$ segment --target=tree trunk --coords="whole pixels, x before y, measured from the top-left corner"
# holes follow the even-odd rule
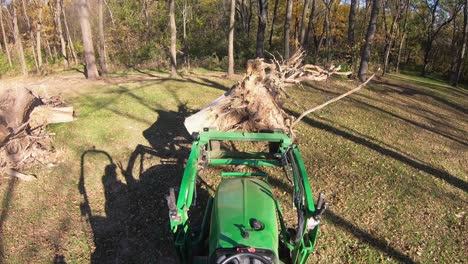
[[[400,63],[403,46],[404,43],[407,36],[406,30],[407,32],[407,27],[408,13],[410,5],[410,0],[407,0],[405,6],[405,16],[403,24],[403,33],[402,37],[400,41],[397,57],[396,62],[396,72],[399,73],[400,71],[399,67]]]
[[[184,63],[185,67],[191,68],[190,67],[189,48],[189,46],[187,37],[187,33],[188,15],[189,9],[188,5],[187,0],[184,0],[183,3],[182,18],[183,16],[183,51]],[[234,8],[234,15],[236,10]]]
[[[83,47],[85,55],[86,67],[85,72],[87,79],[94,79],[99,77],[98,71],[96,65],[94,48],[93,44],[92,35],[91,29],[89,21],[89,13],[87,0],[78,0],[78,6],[79,10],[81,31],[82,31]]]
[[[263,58],[264,56],[264,47],[265,33],[267,20],[268,4],[268,0],[258,0],[258,10],[259,14],[258,23],[257,40],[256,47],[256,57],[259,58]]]
[[[169,10],[170,30],[171,34],[170,41],[170,57],[171,71],[170,76],[173,77],[177,74],[177,68],[176,47],[176,33],[177,35],[176,29],[174,4],[175,0],[169,0]]]
[[[65,68],[68,68],[69,65],[68,58],[66,50],[66,45],[65,40],[63,34],[61,18],[61,13],[62,5],[61,0],[56,0],[56,6],[55,15],[56,19],[57,31],[59,38],[61,46],[61,55],[63,59],[63,63]]]
[[[64,21],[65,29],[65,34],[66,32],[68,46],[71,56],[73,59],[75,65],[78,64],[77,57],[71,37],[69,30],[68,23],[65,10],[63,7],[63,0],[60,0],[62,9],[61,9]]]
[[[312,38],[312,32],[315,32],[314,26],[314,22],[316,7],[316,0],[312,0],[311,5],[311,10],[310,12],[308,24],[306,36],[304,42],[304,50],[308,50],[310,45],[310,41]]]
[[[250,36],[251,26],[251,22],[253,13],[252,0],[249,0],[249,13],[247,25],[247,35]]]
[[[457,19],[455,18],[452,22],[452,36],[450,48],[450,67],[448,76],[450,81],[451,84],[455,78],[456,73],[456,66],[458,57],[457,46],[457,27],[456,23]]]
[[[395,36],[394,37],[395,31],[395,27],[396,23],[399,18],[400,14],[400,8],[399,3],[398,1],[398,6],[396,7],[396,11],[392,16],[392,20],[390,28],[390,32],[387,34],[386,32],[385,46],[384,50],[383,69],[382,76],[383,76],[388,72],[388,68],[389,60],[391,49],[392,48]],[[383,8],[383,12],[385,15],[385,8]]]
[[[375,35],[377,20],[378,15],[379,11],[380,0],[373,0],[369,25],[367,30],[365,42],[364,46],[362,50],[361,59],[358,76],[361,82],[365,82],[367,78],[368,66],[369,62],[371,53],[371,47]]]
[[[279,0],[275,0],[274,10],[273,15],[271,26],[270,34],[269,39],[269,44],[270,50],[272,47],[272,41],[274,30],[274,26],[276,19],[278,7]]]
[[[33,58],[35,63],[36,71],[39,72],[39,67],[36,55],[35,49],[35,45],[34,34],[27,12],[25,0],[22,0],[22,7],[24,16],[26,20],[30,37],[32,53],[33,53]]]
[[[22,40],[19,30],[18,24],[17,13],[16,9],[15,2],[16,1],[12,0],[11,4],[12,4],[13,13],[12,18],[13,22],[14,40],[16,48],[18,58],[22,69],[22,74],[25,76],[29,75],[28,74],[27,67],[25,59],[23,47]]]
[[[331,40],[330,36],[331,26],[330,20],[331,8],[333,4],[334,0],[324,0],[324,3],[326,7],[325,13],[324,26],[325,34],[326,54],[327,63],[331,60],[330,55],[330,45]]]
[[[47,4],[46,0],[43,4],[42,1],[38,1],[38,19],[36,29],[36,46],[37,54],[38,66],[41,67],[42,67],[43,62],[42,59],[41,40],[42,20],[43,5]]]
[[[398,52],[396,60],[396,66],[395,70],[398,74],[400,71],[400,63],[403,46],[406,38],[406,32],[404,32],[400,41]]]
[[[99,34],[99,46],[100,54],[99,54],[101,70],[103,75],[107,74],[108,70],[106,56],[105,40],[104,35],[104,28],[103,7],[103,0],[98,0],[98,10],[99,18],[98,16]]]
[[[232,77],[234,74],[234,34],[235,18],[236,0],[231,0],[230,21],[229,27],[228,48],[228,73],[228,77]]]
[[[306,35],[306,25],[305,27],[307,12],[308,6],[309,4],[309,0],[304,0],[304,4],[303,9],[301,20],[300,35],[300,44],[303,48]]]
[[[462,36],[461,44],[462,46],[459,52],[459,56],[457,62],[456,70],[456,74],[455,78],[451,84],[454,86],[457,86],[459,82],[462,75],[462,68],[465,55],[466,51],[466,48],[467,44],[466,44],[468,36],[468,0],[464,0],[464,7],[463,11],[464,19],[463,29]]]
[[[10,68],[12,67],[12,62],[10,52],[8,45],[7,38],[5,32],[3,21],[3,8],[0,7],[0,25],[2,33],[3,42],[4,44],[5,50],[7,57]]]
[[[290,32],[290,27],[292,14],[293,4],[293,0],[287,0],[287,5],[285,22],[284,29],[284,59],[286,60],[289,58],[290,54],[289,44]]]
[[[350,57],[351,63],[353,62],[354,52],[353,53],[355,42],[355,18],[357,10],[357,0],[351,0],[350,6],[350,10],[348,20],[348,46]]]

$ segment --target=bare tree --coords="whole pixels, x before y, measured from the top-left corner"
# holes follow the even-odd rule
[[[170,76],[173,77],[177,74],[177,68],[176,47],[176,39],[177,29],[176,29],[174,4],[175,0],[169,0],[169,20],[171,36],[170,39],[170,57],[171,71]]]
[[[284,58],[287,60],[289,58],[290,54],[289,43],[290,33],[291,21],[293,5],[293,0],[287,0],[287,5],[285,22],[284,27]]]
[[[258,24],[257,38],[256,49],[256,57],[261,58],[265,57],[264,56],[264,47],[265,33],[267,20],[268,4],[268,0],[258,0],[258,13],[259,11]]]
[[[22,40],[19,30],[18,23],[16,7],[15,2],[14,0],[11,2],[13,13],[12,11],[13,31],[14,41],[16,48],[18,59],[19,59],[22,70],[23,75],[28,75],[27,67],[25,59],[23,47]]]
[[[57,30],[61,46],[61,55],[63,59],[63,64],[67,69],[69,65],[68,58],[66,50],[66,45],[65,40],[63,34],[61,18],[61,13],[62,5],[61,0],[56,0],[55,18]]]
[[[230,19],[229,29],[228,46],[228,73],[227,73],[230,78],[234,75],[234,31],[236,3],[236,0],[231,0]]]
[[[103,0],[98,0],[98,18],[99,38],[99,55],[101,70],[103,75],[107,74],[108,70],[106,56],[105,40],[104,33],[104,28],[103,7]]]
[[[451,85],[453,86],[457,86],[460,80],[462,73],[462,69],[463,63],[465,56],[467,43],[468,33],[468,0],[464,0],[463,13],[463,30],[462,34],[461,47],[458,54],[458,59],[456,63],[456,70],[451,78]]]
[[[84,52],[86,64],[86,77],[89,79],[94,79],[99,77],[98,71],[96,66],[95,55],[92,37],[92,33],[89,21],[89,13],[88,4],[87,0],[77,0],[79,12],[80,24],[82,33],[83,45]]]
[[[3,8],[0,4],[0,26],[1,28],[3,41],[8,61],[10,67],[12,67],[12,62],[10,52],[8,45],[7,39],[4,27],[3,20]]]
[[[377,20],[378,15],[379,11],[380,0],[373,0],[372,3],[371,15],[369,24],[366,35],[365,42],[361,55],[361,59],[358,76],[361,82],[365,82],[367,78],[368,66],[369,62],[371,53],[371,45],[372,45],[376,30]]]

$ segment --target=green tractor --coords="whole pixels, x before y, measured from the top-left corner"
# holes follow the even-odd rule
[[[320,218],[328,206],[321,193],[315,204],[313,198],[304,164],[298,147],[292,144],[290,137],[282,132],[262,133],[220,132],[207,129],[196,135],[183,176],[176,201],[176,191],[171,188],[167,198],[171,230],[174,235],[175,248],[180,263],[251,264],[292,263],[297,264],[306,262],[313,249],[317,236]],[[270,166],[281,167],[292,186],[293,203],[297,212],[297,228],[293,229],[287,227],[283,218],[280,203],[275,199],[266,173],[226,171],[221,173],[221,180],[213,197],[207,200],[201,224],[197,228],[193,226],[197,219],[189,219],[189,211],[197,198],[196,185],[199,170],[208,166],[227,166],[230,165],[239,165],[251,167]],[[220,143],[224,141],[263,142],[268,144],[268,152],[221,151]]]

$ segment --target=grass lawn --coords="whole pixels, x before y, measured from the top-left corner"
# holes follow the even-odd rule
[[[190,145],[190,139],[183,126],[184,118],[222,94],[236,81],[225,79],[220,72],[200,71],[174,79],[168,78],[166,73],[145,71],[116,74],[102,81],[86,82],[80,76],[65,74],[66,78],[54,77],[54,93],[61,93],[76,110],[77,121],[52,126],[48,129],[56,134],[54,146],[62,161],[55,166],[45,166],[32,169],[39,178],[33,182],[23,182],[5,177],[1,179],[0,251],[6,263],[49,263],[53,261],[73,263],[164,263],[162,259],[173,255],[172,240],[169,230],[167,206],[164,197],[169,188],[178,185]],[[355,94],[303,119],[296,133],[308,171],[311,185],[315,195],[320,191],[326,194],[331,208],[325,215],[315,251],[309,259],[309,263],[365,263],[388,262],[421,263],[464,263],[468,257],[468,241],[466,220],[468,183],[467,125],[468,91],[462,88],[454,88],[438,81],[405,75],[391,75],[376,80]],[[338,78],[291,89],[290,93],[300,105],[310,108],[356,86],[356,82]],[[289,103],[288,110],[297,117],[303,110]]]

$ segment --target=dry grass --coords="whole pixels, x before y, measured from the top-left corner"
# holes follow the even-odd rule
[[[56,134],[54,147],[63,151],[62,162],[57,167],[33,169],[38,178],[35,182],[21,182],[6,178],[1,179],[0,249],[4,261],[11,263],[46,263],[63,260],[69,263],[103,262],[162,263],[161,258],[173,255],[168,223],[167,208],[164,196],[169,188],[179,184],[184,162],[190,147],[189,137],[182,126],[183,118],[223,93],[234,81],[225,80],[220,73],[201,72],[170,80],[164,73],[150,72],[120,74],[101,81],[87,82],[74,74],[51,76],[50,94],[59,92],[77,109],[78,121],[50,127]],[[325,193],[331,206],[323,221],[316,249],[309,261],[327,263],[371,263],[380,262],[463,263],[467,257],[466,219],[468,162],[467,149],[467,91],[460,88],[455,89],[437,81],[402,75],[393,75],[374,82],[367,88],[305,119],[297,128],[297,134],[314,194]],[[313,83],[290,91],[296,101],[308,108],[323,102],[355,86],[353,82],[341,78],[323,83]],[[48,87],[45,79],[25,82],[28,86]],[[272,182],[276,193],[287,192],[279,183]],[[291,105],[289,111],[297,116],[303,110]],[[21,81],[15,80],[12,85],[20,85]]]

